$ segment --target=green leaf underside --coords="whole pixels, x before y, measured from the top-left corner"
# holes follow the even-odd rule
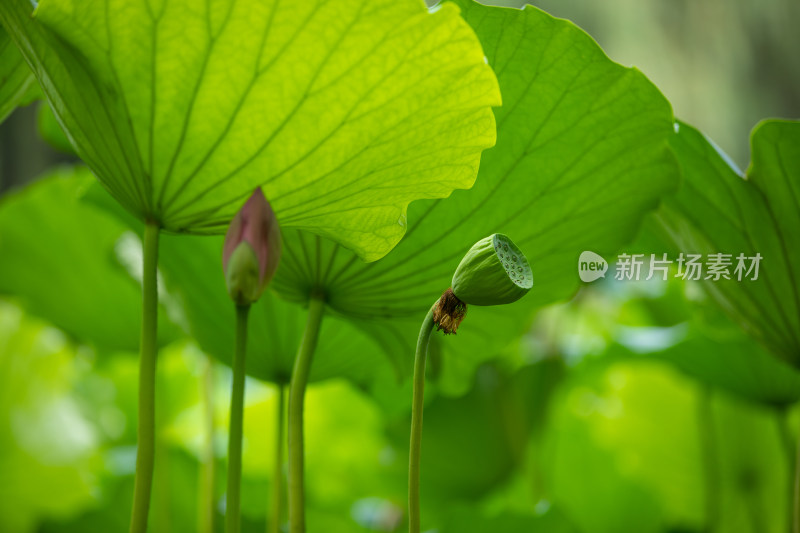
[[[711,339],[699,336],[662,351],[644,355],[631,354],[632,357],[664,360],[698,381],[732,393],[751,401],[781,407],[789,406],[800,400],[800,374],[794,368],[772,356],[754,341],[748,338],[724,339]]]
[[[682,252],[703,254],[720,253],[732,254],[732,264],[736,267],[736,256],[741,253],[748,257],[760,253],[762,258],[757,279],[707,281],[704,286],[726,312],[775,354],[796,366],[800,365],[800,218],[800,122],[780,121],[764,121],[754,130],[751,138],[752,162],[745,177],[729,164],[728,159],[698,131],[681,122],[671,144],[681,166],[684,178],[679,193],[665,204],[658,217],[674,245]]]
[[[77,152],[117,200],[141,219],[156,219],[167,231],[220,234],[253,188],[262,185],[284,227],[301,227],[342,243],[369,261],[383,256],[404,234],[406,205],[414,199],[446,197],[454,189],[472,186],[482,150],[494,144],[494,118],[489,107],[500,103],[496,82],[473,33],[451,5],[430,15],[417,0],[279,2],[263,0],[253,2],[214,0],[207,2],[126,0],[94,1],[42,0],[31,19],[29,0],[13,0],[0,5],[0,17],[30,63]]]
[[[160,268],[167,288],[181,301],[189,327],[188,332],[203,350],[225,363],[230,364],[234,342],[235,306],[226,292],[221,260],[223,237],[165,235],[162,239]],[[269,290],[250,308],[246,365],[247,374],[267,381],[288,383],[305,326],[306,310],[302,307],[279,298]],[[372,370],[376,364],[383,361],[381,350],[370,337],[364,335],[350,324],[338,318],[325,316],[320,334],[325,341],[326,350],[319,350],[315,357],[310,380],[315,381],[337,377],[345,377],[357,383],[366,383],[372,376]]]
[[[0,26],[0,124],[18,106],[26,103],[36,91],[37,87],[33,74],[16,47],[2,26]]]
[[[587,35],[567,21],[556,19],[529,5],[524,11],[488,7],[464,1],[458,2],[467,21],[473,25],[498,76],[505,104],[497,110],[498,138],[497,146],[485,153],[476,185],[469,191],[458,191],[445,201],[417,201],[410,206],[408,234],[389,255],[377,263],[365,265],[341,246],[299,231],[285,231],[283,262],[273,285],[286,298],[303,302],[313,288],[323,288],[333,312],[354,319],[357,325],[377,337],[398,364],[408,368],[415,331],[425,311],[447,286],[462,256],[476,241],[495,232],[503,232],[516,242],[532,264],[534,283],[532,291],[516,304],[492,308],[471,307],[458,335],[442,343],[460,354],[449,363],[462,366],[467,358],[492,356],[498,345],[525,328],[532,309],[570,295],[578,287],[577,258],[584,249],[609,254],[633,237],[642,214],[657,206],[660,196],[674,187],[678,173],[667,145],[673,121],[669,103],[640,72],[613,64]],[[319,350],[325,350],[323,335]]]
[[[103,350],[137,351],[139,344],[138,328],[141,321],[141,288],[120,263],[114,252],[120,237],[127,229],[125,225],[79,200],[80,194],[95,181],[87,168],[61,170],[21,191],[3,198],[0,207],[0,293],[17,297],[30,312],[47,320],[80,341],[90,343]],[[162,312],[159,327],[159,341],[163,344],[176,337],[176,328],[166,321],[166,313]]]

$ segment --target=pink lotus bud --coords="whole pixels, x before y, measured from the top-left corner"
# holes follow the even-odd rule
[[[257,188],[233,219],[228,229],[223,246],[223,267],[229,294],[237,305],[248,305],[258,300],[277,270],[281,253],[281,237],[278,222],[261,189]]]

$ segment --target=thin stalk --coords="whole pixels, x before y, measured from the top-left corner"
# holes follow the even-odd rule
[[[157,314],[158,310],[157,267],[160,226],[155,222],[149,221],[145,223],[143,246],[142,328],[141,333],[138,404],[137,455],[133,506],[130,527],[130,533],[145,533],[147,529],[155,452],[155,380],[157,356]]]
[[[303,424],[304,397],[324,309],[324,300],[318,295],[312,294],[310,299],[306,326],[295,362],[290,385],[288,412],[288,460],[289,466],[288,475],[289,533],[305,533],[304,498],[304,463]]]
[[[284,416],[285,408],[284,391],[285,387],[283,383],[279,383],[277,387],[278,400],[277,411],[276,435],[274,456],[273,475],[273,484],[271,498],[271,513],[268,522],[268,533],[280,533],[281,517],[283,500],[282,495],[283,477],[282,473],[283,467]]]
[[[420,533],[420,512],[419,507],[420,495],[419,491],[420,469],[421,446],[423,422],[425,371],[429,341],[434,327],[433,312],[435,307],[431,307],[422,324],[419,335],[416,350],[414,367],[413,386],[412,414],[409,459],[409,484],[408,488],[409,520],[409,533]]]
[[[230,411],[228,454],[227,496],[225,514],[226,518],[225,533],[238,533],[240,529],[240,499],[242,456],[243,414],[245,378],[245,361],[247,337],[247,325],[250,306],[236,306],[236,328],[235,349],[233,363],[233,381]]]
[[[203,533],[213,533],[215,518],[215,501],[214,492],[216,473],[214,446],[214,434],[215,430],[213,393],[214,381],[214,368],[210,357],[206,355],[202,384],[204,411],[204,433],[205,439],[203,453],[203,459],[199,491],[198,520],[198,532]]]

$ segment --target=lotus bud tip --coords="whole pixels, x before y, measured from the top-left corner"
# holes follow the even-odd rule
[[[238,305],[249,305],[259,298],[277,270],[281,253],[281,239],[278,221],[269,203],[260,188],[256,188],[252,194],[231,221],[223,244],[223,268],[229,294]]]

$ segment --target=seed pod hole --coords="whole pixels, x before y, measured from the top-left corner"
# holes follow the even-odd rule
[[[494,234],[495,245],[495,249],[502,249],[505,253],[498,252],[498,256],[509,277],[514,283],[523,288],[530,289],[533,284],[533,280],[531,268],[524,255],[516,246],[513,242],[504,235],[500,234]]]

